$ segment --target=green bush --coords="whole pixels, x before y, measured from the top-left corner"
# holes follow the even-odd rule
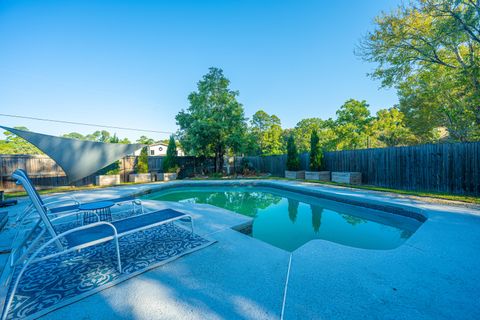
[[[115,175],[120,173],[120,160],[118,160],[105,167],[101,169],[96,173],[99,175]]]
[[[323,156],[323,152],[319,145],[319,139],[318,135],[316,131],[312,131],[310,142],[310,170],[313,171],[320,171],[322,167]]]
[[[148,163],[148,148],[147,146],[143,148],[142,149],[135,166],[135,171],[137,174],[144,173],[148,173],[148,168],[149,170]]]
[[[287,170],[292,171],[298,171],[300,168],[300,160],[298,152],[293,135],[294,134],[291,134],[288,139],[287,144],[287,160],[286,167],[287,165]]]
[[[174,135],[170,136],[169,144],[168,144],[166,156],[163,161],[163,172],[166,173],[175,173],[177,172],[179,168],[178,161],[178,154],[176,148],[176,144],[173,136]]]
[[[208,175],[209,178],[218,179],[223,177],[224,176],[223,173],[212,173]]]

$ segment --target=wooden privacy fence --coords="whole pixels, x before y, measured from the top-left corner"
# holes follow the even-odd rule
[[[439,144],[422,145],[405,147],[398,147],[330,152],[325,153],[325,168],[330,171],[357,171],[362,173],[362,182],[365,184],[398,189],[408,190],[463,194],[480,195],[480,142],[473,143]]]
[[[178,163],[180,170],[178,177],[181,179],[186,177],[190,177],[196,175],[201,175],[214,172],[215,165],[214,158],[201,157],[187,156],[178,157]],[[149,172],[163,172],[163,156],[148,156]]]
[[[326,152],[324,156],[324,170],[332,171],[362,172],[362,183],[376,186],[407,190],[436,192],[471,195],[480,195],[480,142],[473,143],[435,144],[413,146]],[[256,170],[262,172],[269,172],[275,176],[283,176],[286,169],[286,154],[277,156],[253,157],[245,157]],[[308,169],[309,165],[308,153],[300,154],[301,170]],[[237,163],[241,163],[242,158],[238,158]]]
[[[241,172],[242,166],[242,159],[246,159],[251,166],[257,171],[260,172],[269,173],[274,176],[280,177],[284,177],[285,171],[286,169],[287,155],[274,155],[270,156],[257,156],[235,157],[235,168],[236,172]],[[301,153],[300,156],[300,170],[307,170],[309,166],[309,153]]]
[[[65,174],[60,166],[55,163],[52,159],[44,155],[12,155],[0,154],[0,189],[12,191],[15,190],[22,190],[22,186],[17,186],[11,176],[14,170],[18,168],[26,170],[34,184],[40,189],[45,189],[69,185]],[[134,172],[134,167],[137,157],[133,156],[127,156],[120,160],[120,176],[122,182],[128,181],[128,175]],[[94,184],[96,173],[74,183],[75,186]]]
[[[436,144],[413,146],[328,152],[324,154],[324,169],[330,171],[357,171],[362,173],[362,183],[370,185],[407,190],[451,193],[453,194],[480,195],[480,142],[473,143]],[[8,190],[17,188],[11,178],[12,172],[17,168],[25,168],[36,185],[41,188],[48,188],[67,185],[67,181],[63,170],[52,160],[46,156],[28,155],[0,155],[0,189]],[[286,154],[275,156],[255,156],[230,158],[225,164],[229,166],[230,172],[234,171],[240,173],[242,169],[242,159],[248,160],[249,165],[259,172],[268,172],[274,176],[283,177],[286,169]],[[179,178],[212,173],[214,169],[214,158],[185,156],[179,158],[180,171]],[[120,161],[121,182],[128,181],[128,175],[134,172],[134,167],[137,157],[133,156],[127,156]],[[162,172],[163,157],[156,156],[148,158],[150,172]],[[304,153],[300,155],[300,170],[306,170],[309,166],[309,153]],[[85,185],[94,183],[96,173],[75,183],[75,185]]]

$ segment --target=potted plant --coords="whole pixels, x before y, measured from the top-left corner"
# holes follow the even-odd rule
[[[117,161],[100,170],[95,178],[95,184],[99,186],[104,186],[120,184],[120,161]]]
[[[362,173],[360,172],[332,172],[332,182],[342,183],[347,184],[358,185],[362,184]]]
[[[285,177],[293,179],[305,179],[305,171],[300,171],[300,160],[297,148],[294,139],[293,134],[291,134],[287,141],[287,164],[286,162],[287,169],[285,172]]]
[[[151,175],[148,171],[148,148],[147,146],[143,148],[142,148],[141,152],[135,164],[135,173],[133,174],[129,174],[129,181],[131,182],[140,183],[151,182]]]
[[[163,161],[163,173],[160,174],[160,180],[166,181],[175,180],[177,179],[177,174],[179,170],[176,145],[173,135],[170,138],[168,146],[166,156]]]
[[[310,171],[305,171],[305,179],[309,180],[330,181],[330,171],[320,171],[323,165],[323,152],[319,145],[319,137],[316,131],[312,131],[310,142],[310,160],[309,167]]]

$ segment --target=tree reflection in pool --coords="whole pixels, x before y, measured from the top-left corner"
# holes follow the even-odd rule
[[[200,187],[196,188],[176,188],[151,194],[143,197],[152,200],[210,204],[254,218],[252,227],[251,236],[288,251],[293,251],[311,240],[321,239],[353,247],[369,249],[393,249],[399,246],[415,232],[422,223],[416,220],[393,214],[302,195],[295,193],[266,188],[250,187]]]

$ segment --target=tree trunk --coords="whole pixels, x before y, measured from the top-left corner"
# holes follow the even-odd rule
[[[216,153],[215,151],[214,167],[214,172],[217,173],[218,173],[219,161],[219,152],[217,151]]]
[[[223,171],[224,159],[224,152],[221,152],[219,155],[219,171],[217,172],[221,173],[223,172],[222,169]]]

